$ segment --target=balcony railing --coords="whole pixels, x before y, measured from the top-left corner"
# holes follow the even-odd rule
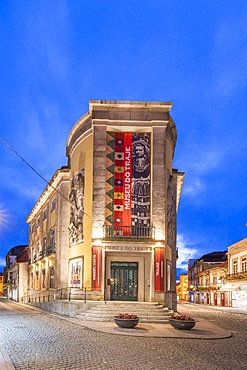
[[[103,233],[104,231],[103,237],[106,238],[137,238],[154,239],[155,237],[155,227],[153,226],[112,226],[104,225],[103,228]]]
[[[227,275],[227,280],[243,279],[247,279],[247,271],[241,271],[243,272],[238,272],[230,274]]]
[[[46,256],[48,256],[53,253],[55,253],[55,245],[51,245],[49,246],[44,249],[43,249],[37,253],[32,256],[34,257],[29,258],[29,263],[33,263],[39,260],[40,260]]]

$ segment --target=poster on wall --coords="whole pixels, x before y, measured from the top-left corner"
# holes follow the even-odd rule
[[[95,290],[101,290],[101,286],[102,260],[102,248],[99,246],[93,246],[92,251],[92,288]]]
[[[155,251],[155,291],[158,292],[164,292],[164,248],[156,248]]]
[[[114,234],[130,236],[149,236],[150,228],[150,151],[151,133],[113,132],[107,132],[107,146],[106,197],[106,225],[113,226]]]
[[[77,288],[81,288],[82,286],[82,259],[75,259],[70,261],[70,287]]]

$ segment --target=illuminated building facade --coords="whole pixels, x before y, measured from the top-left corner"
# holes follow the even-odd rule
[[[180,274],[180,279],[178,284],[177,285],[177,298],[180,300],[187,300],[188,296],[188,274]]]
[[[43,300],[47,300],[53,297],[53,290],[57,288],[62,288],[67,289],[68,285],[68,221],[69,217],[68,196],[70,177],[70,173],[68,167],[63,167],[59,170],[57,170],[53,177],[39,198],[26,220],[29,226],[28,286],[28,299],[40,299],[41,295]]]
[[[68,264],[68,287],[88,290],[88,299],[127,301],[165,302],[169,308],[176,308],[176,216],[184,174],[173,169],[172,164],[177,136],[175,124],[170,115],[172,104],[163,102],[101,101],[89,101],[89,112],[77,121],[67,138],[66,151],[70,170],[69,207]]]
[[[0,272],[0,296],[4,295],[3,294],[3,291],[4,277],[3,273]]]

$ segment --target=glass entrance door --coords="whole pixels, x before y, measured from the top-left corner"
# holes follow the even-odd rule
[[[138,299],[138,263],[132,262],[111,262],[111,291],[110,300],[116,300],[137,301]]]

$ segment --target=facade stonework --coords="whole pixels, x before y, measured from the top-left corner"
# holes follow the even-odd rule
[[[41,295],[48,297],[51,290],[59,288],[64,289],[68,287],[68,244],[69,236],[68,232],[69,224],[69,205],[68,201],[69,191],[70,171],[66,166],[57,170],[49,184],[44,191],[28,216],[26,220],[29,226],[29,255],[28,298],[32,300],[32,296],[35,300]]]
[[[176,212],[183,180],[183,173],[173,170],[172,163],[177,136],[175,125],[170,115],[171,103],[104,101],[90,101],[89,113],[85,114],[72,128],[67,141],[67,154],[71,169],[71,176],[83,169],[85,178],[84,219],[83,241],[69,247],[69,264],[80,261],[82,286],[89,292],[88,296],[94,299],[152,301],[165,301],[170,308],[176,308]]]
[[[86,292],[88,300],[115,300],[120,301],[163,302],[170,308],[176,310],[176,261],[177,257],[176,242],[176,214],[182,188],[184,174],[174,169],[172,164],[177,138],[176,126],[170,114],[172,104],[163,102],[106,101],[100,100],[89,102],[89,112],[79,119],[72,128],[66,143],[66,154],[68,158],[68,167],[58,171],[51,182],[54,186],[45,190],[31,212],[27,219],[29,226],[29,296],[42,291],[48,294],[54,289],[66,290],[70,293],[76,290]],[[58,199],[55,213],[51,212],[51,203],[54,198]],[[51,244],[51,232],[56,234]],[[47,220],[43,220],[46,211]],[[51,248],[48,254],[47,245]]]

